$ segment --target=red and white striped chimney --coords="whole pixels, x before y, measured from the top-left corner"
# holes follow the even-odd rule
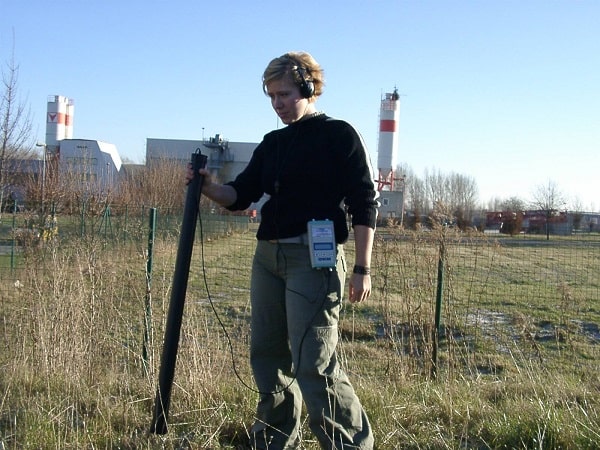
[[[59,142],[64,139],[71,139],[73,135],[73,115],[74,105],[73,100],[63,96],[57,95],[48,96],[47,111],[46,140],[47,151],[57,153],[59,146]]]
[[[398,148],[399,112],[399,108],[400,104],[397,89],[392,93],[386,93],[381,101],[379,137],[378,148],[378,168],[379,172],[378,179],[378,190],[382,191],[386,185],[389,190],[393,190],[394,178],[394,172],[397,166]]]

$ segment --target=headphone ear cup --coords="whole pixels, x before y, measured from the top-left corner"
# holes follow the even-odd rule
[[[311,98],[314,94],[314,85],[312,81],[308,81],[304,79],[303,80],[299,87],[300,87],[300,92],[304,99],[305,98]]]
[[[314,83],[311,81],[306,79],[305,75],[306,71],[304,68],[296,67],[296,70],[300,78],[299,89],[300,93],[303,98],[311,98],[314,94]]]

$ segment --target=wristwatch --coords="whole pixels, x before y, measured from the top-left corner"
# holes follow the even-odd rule
[[[358,265],[354,265],[353,272],[353,273],[363,275],[370,275],[370,267],[362,266]]]

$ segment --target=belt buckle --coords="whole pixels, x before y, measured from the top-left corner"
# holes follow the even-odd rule
[[[289,244],[293,244],[308,245],[308,237],[306,233],[300,235],[287,238],[283,238],[279,239],[269,240],[270,243]]]

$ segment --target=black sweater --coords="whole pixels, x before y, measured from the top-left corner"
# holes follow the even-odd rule
[[[266,240],[296,236],[306,232],[308,220],[334,220],[337,243],[344,243],[348,237],[345,204],[353,225],[363,225],[375,228],[378,204],[368,155],[360,135],[349,123],[322,114],[290,124],[284,128],[268,133],[254,151],[248,166],[229,184],[237,191],[237,201],[227,208],[233,210],[243,210],[261,198],[264,192],[270,196],[261,209],[261,220],[257,235],[258,240]]]

